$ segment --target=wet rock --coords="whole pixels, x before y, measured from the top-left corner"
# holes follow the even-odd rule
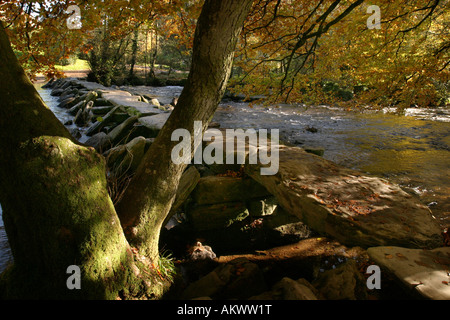
[[[139,120],[137,116],[132,116],[134,117],[130,117],[126,120],[117,126],[110,132],[108,134],[109,138],[110,138],[113,145],[115,145],[126,141],[126,139],[135,123]],[[112,119],[115,115],[111,115]]]
[[[305,128],[306,131],[312,133],[317,133],[318,131],[318,129],[314,127],[309,126]]]
[[[108,125],[113,122],[113,117],[114,113],[118,111],[120,107],[115,107],[105,115],[101,120],[102,121],[98,121],[91,126],[86,132],[86,136],[91,136],[99,132]]]

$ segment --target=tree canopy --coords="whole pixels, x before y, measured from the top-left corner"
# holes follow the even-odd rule
[[[313,2],[302,0],[255,0],[251,11],[247,18],[235,58],[233,76],[229,86],[234,92],[267,96],[266,102],[275,103],[280,102],[314,104],[331,104],[336,102],[349,107],[409,106],[413,105],[428,106],[446,105],[449,101],[449,65],[450,59],[449,0],[423,0],[403,1],[375,0],[370,2],[362,0],[322,0]],[[31,76],[44,71],[49,77],[62,75],[54,68],[54,64],[76,52],[96,53],[96,45],[105,48],[113,41],[121,40],[120,49],[131,48],[133,41],[122,41],[143,25],[158,31],[161,42],[173,41],[181,56],[190,57],[196,22],[204,1],[167,0],[163,1],[71,1],[17,0],[0,3],[0,10],[19,59]],[[67,9],[72,4],[80,7],[82,29],[70,29],[66,26],[71,13]],[[117,59],[107,65],[109,69],[117,67]],[[95,38],[99,29],[104,31],[105,37]],[[111,51],[103,50],[103,54],[112,56]]]

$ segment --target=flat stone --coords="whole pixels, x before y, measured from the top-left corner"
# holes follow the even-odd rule
[[[143,125],[149,129],[155,131],[155,132],[159,132],[162,128],[166,122],[170,115],[170,113],[163,113],[160,110],[160,114],[144,117],[139,118],[139,123]]]
[[[365,247],[391,245],[418,248],[435,248],[442,245],[442,240],[440,226],[429,209],[416,198],[407,193],[398,186],[380,178],[368,176],[356,171],[340,167],[332,162],[315,155],[307,153],[300,148],[294,147],[279,146],[279,171],[273,175],[261,175],[260,170],[263,165],[259,164],[254,165],[250,164],[245,166],[245,172],[251,177],[257,181],[276,197],[280,206],[290,213],[297,216],[314,230],[322,234],[328,235],[347,245]]]
[[[140,101],[140,97],[132,95],[128,92],[118,90],[114,91],[106,92],[102,93],[102,97],[107,100],[115,106],[119,106],[125,111],[133,115],[136,115],[141,117],[159,114],[164,113],[155,106],[149,104],[145,102]]]
[[[449,272],[450,266],[450,247],[443,247],[430,250],[404,248],[402,247],[389,247],[384,246],[380,247],[374,247],[367,249],[369,256],[376,264],[380,266],[381,270],[390,272],[396,276],[406,287],[417,292],[424,297],[428,299],[439,300],[450,300],[450,276]],[[381,280],[381,290],[383,285]]]

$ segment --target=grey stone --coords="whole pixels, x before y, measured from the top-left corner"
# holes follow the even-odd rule
[[[261,168],[265,165],[257,164],[251,164],[245,165],[245,172],[262,185],[277,198],[278,204],[291,214],[295,215],[314,230],[332,237],[345,245],[367,247],[383,245],[393,245],[416,248],[435,248],[441,246],[442,241],[440,226],[427,207],[421,203],[419,199],[414,197],[403,190],[399,186],[377,177],[368,176],[356,171],[340,167],[332,162],[306,152],[299,148],[293,147],[279,146],[279,165],[278,172],[273,175],[261,175]]]

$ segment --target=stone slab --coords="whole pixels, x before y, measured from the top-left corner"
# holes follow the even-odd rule
[[[402,247],[392,247],[383,246],[369,248],[367,251],[371,259],[381,268],[382,272],[387,270],[392,273],[409,289],[414,290],[427,299],[440,300],[450,300],[450,247],[443,247],[430,250],[404,248]],[[381,280],[381,290],[383,285]]]
[[[333,237],[345,245],[366,247],[392,245],[416,248],[436,248],[442,245],[441,229],[437,221],[432,215],[430,210],[416,198],[404,191],[397,185],[392,184],[383,179],[366,175],[356,171],[340,167],[332,162],[315,155],[306,152],[300,148],[294,147],[279,146],[279,171],[273,175],[261,175],[260,170],[263,165],[259,164],[254,165],[250,164],[245,166],[246,173],[261,184],[276,197],[280,206],[290,213],[297,216],[315,231]]]

